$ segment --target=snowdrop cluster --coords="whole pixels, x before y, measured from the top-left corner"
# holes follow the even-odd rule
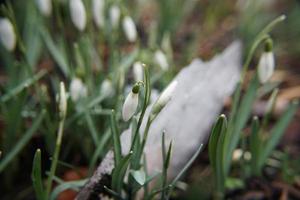
[[[50,16],[52,11],[52,4],[51,0],[37,0],[34,2],[36,2],[38,10],[42,13],[41,14],[45,16],[46,17]]]
[[[13,25],[12,24],[9,19],[5,18],[1,18],[0,21],[0,39],[3,46],[9,51],[13,51],[15,49],[16,43],[16,36]]]
[[[266,43],[266,47],[260,58],[258,65],[258,75],[259,79],[262,84],[266,83],[271,77],[273,75],[275,66],[275,61],[274,54],[272,50],[272,41],[270,40],[269,39]]]
[[[77,78],[73,78],[73,79],[70,84],[70,94],[72,101],[76,102],[77,101],[82,98],[86,97],[87,95],[87,88],[84,84],[81,79]]]
[[[87,21],[86,17],[86,13],[84,5],[82,1],[83,0],[70,0],[70,9],[71,19],[74,25],[79,31],[83,31],[85,29]]]
[[[126,36],[129,42],[135,42],[137,38],[137,32],[135,24],[132,18],[128,16],[125,16],[123,20],[123,29]]]

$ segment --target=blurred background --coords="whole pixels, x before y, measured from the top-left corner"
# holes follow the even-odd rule
[[[276,71],[272,79],[272,84],[280,85],[280,91],[273,116],[274,120],[281,113],[288,101],[300,97],[300,0],[294,0],[156,0],[107,0],[103,9],[104,23],[100,27],[93,21],[92,0],[83,0],[87,21],[85,29],[81,32],[72,23],[68,0],[52,0],[52,13],[45,17],[37,7],[35,0],[1,0],[1,17],[8,17],[13,23],[18,42],[14,51],[9,52],[0,44],[0,93],[1,97],[0,120],[0,189],[1,199],[35,199],[30,177],[34,153],[37,148],[42,149],[42,170],[49,170],[58,122],[57,96],[59,81],[65,81],[68,90],[76,77],[85,85],[86,91],[82,99],[69,101],[68,110],[59,167],[57,182],[82,179],[86,177],[92,172],[107,150],[111,146],[108,115],[108,110],[121,107],[127,86],[135,81],[131,67],[136,60],[140,60],[151,66],[153,88],[160,90],[176,75],[180,69],[186,66],[195,58],[209,60],[234,40],[238,39],[243,42],[244,54],[248,52],[255,36],[271,20],[282,14],[287,16],[286,21],[277,26],[271,35],[274,41],[274,50],[276,58]],[[286,168],[271,173],[278,182],[296,184],[299,190],[294,193],[300,198],[300,158],[300,126],[298,113],[280,143],[280,154]],[[190,186],[186,191],[175,195],[173,199],[204,199],[210,197],[211,185],[208,158],[205,150],[189,172],[186,181]],[[115,5],[119,6],[122,17],[129,15],[135,23],[138,35],[136,41],[128,43],[120,21],[116,28],[110,25],[110,8]],[[263,181],[257,185],[254,179],[246,186],[237,181],[232,183],[232,199],[241,194],[247,194],[247,188],[266,187]],[[168,64],[168,70],[162,69],[154,58],[158,50],[163,52]],[[253,113],[260,115],[264,112],[266,102],[262,100],[254,105]],[[112,86],[113,92],[104,95],[103,81],[108,81]],[[72,199],[75,193],[70,191],[60,195],[58,199]],[[258,50],[250,66],[255,67],[262,50]],[[230,105],[230,98],[224,108],[224,113]],[[279,187],[289,187],[287,184]],[[48,111],[44,115],[43,110]]]

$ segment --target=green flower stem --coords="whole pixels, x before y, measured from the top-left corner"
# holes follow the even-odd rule
[[[54,154],[50,169],[50,173],[47,181],[46,196],[47,197],[49,197],[52,185],[52,180],[55,175],[55,172],[57,167],[58,159],[60,151],[62,139],[64,126],[65,119],[65,115],[64,117],[62,117],[59,123],[59,127],[58,132]]]

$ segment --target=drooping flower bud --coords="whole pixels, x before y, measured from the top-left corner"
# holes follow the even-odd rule
[[[159,113],[170,100],[171,99],[176,88],[178,83],[176,79],[175,81],[172,81],[165,89],[158,98],[156,102],[154,104],[151,111],[151,120],[153,120]]]
[[[155,62],[160,66],[163,71],[167,71],[169,69],[169,65],[165,54],[160,50],[157,50],[154,55]]]
[[[265,46],[265,50],[262,54],[259,61],[258,66],[258,75],[259,79],[262,84],[266,83],[271,77],[273,75],[275,66],[275,62],[274,55],[272,49],[272,42],[269,38],[269,40],[267,40]]]
[[[139,92],[139,87],[141,87],[137,84],[135,84],[132,89],[131,91],[127,96],[123,105],[122,114],[123,119],[124,121],[128,121],[134,114],[136,111],[138,106]]]
[[[125,18],[124,16],[123,23],[123,29],[127,38],[129,42],[135,42],[137,38],[137,32],[135,24],[131,17],[127,16]]]
[[[82,98],[86,97],[87,95],[87,89],[85,85],[83,84],[82,80],[78,78],[74,78],[71,82],[70,87],[70,94],[72,101],[76,102],[77,101]]]
[[[13,26],[9,19],[5,18],[1,18],[0,21],[0,38],[1,42],[5,48],[9,51],[13,51],[15,49],[16,43],[16,37]]]
[[[115,91],[112,83],[111,80],[107,79],[106,79],[102,82],[101,87],[101,92],[104,96],[109,97],[113,96]]]
[[[86,12],[82,0],[70,0],[70,9],[71,19],[74,25],[79,31],[83,31],[85,29],[86,25]]]
[[[38,8],[42,15],[44,15],[46,17],[50,16],[52,11],[52,4],[51,0],[36,0],[36,3]]]
[[[104,12],[105,0],[93,0],[92,4],[93,16],[94,21],[98,28],[103,28],[105,23]]]
[[[118,24],[119,24],[120,16],[121,12],[118,6],[117,5],[113,5],[110,9],[109,11],[110,19],[111,24],[113,28],[117,28]]]
[[[67,111],[67,99],[65,90],[65,86],[63,82],[60,82],[60,88],[59,103],[59,108],[60,116],[61,118],[65,118]]]
[[[134,63],[133,66],[133,72],[134,78],[136,82],[143,81],[143,64],[140,62],[138,61]]]

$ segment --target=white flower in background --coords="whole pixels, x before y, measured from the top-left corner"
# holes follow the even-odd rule
[[[125,18],[124,16],[123,23],[123,29],[127,38],[129,42],[135,42],[137,38],[137,32],[135,24],[132,18],[128,16],[126,16]]]
[[[71,19],[74,25],[79,31],[83,31],[85,29],[86,23],[86,12],[82,0],[70,0],[70,9]]]
[[[160,50],[157,50],[154,55],[155,62],[160,66],[163,71],[167,71],[169,69],[169,65],[165,54]]]
[[[109,13],[110,17],[110,21],[112,25],[113,28],[116,28],[118,26],[120,18],[120,14],[121,14],[119,7],[115,5],[114,5],[110,8]]]
[[[266,43],[266,48],[264,52],[262,54],[259,61],[258,66],[258,75],[259,79],[262,84],[267,82],[271,77],[273,74],[275,66],[275,60],[274,55],[272,51],[272,41],[270,40],[269,39]]]
[[[170,100],[172,97],[175,90],[177,86],[178,82],[179,81],[175,80],[168,85],[158,98],[156,102],[154,104],[151,112],[153,117],[155,118],[157,115],[162,109]]]
[[[134,79],[136,82],[141,81],[143,81],[143,64],[140,62],[135,62],[133,65],[133,71]]]
[[[52,9],[52,4],[51,0],[36,0],[36,3],[39,10],[42,14],[43,15],[47,17],[51,15]]]
[[[135,84],[137,85],[134,85],[131,91],[127,96],[123,105],[122,114],[123,120],[126,121],[127,121],[133,116],[137,109],[138,105],[139,89],[139,85]]]
[[[9,20],[10,19],[5,18],[1,18],[0,21],[0,38],[1,42],[5,48],[9,51],[13,51],[15,49],[16,43],[16,36],[14,30],[14,28],[12,24]]]
[[[101,92],[104,96],[111,97],[113,96],[115,91],[114,90],[113,84],[112,84],[111,80],[107,79],[106,79],[102,82],[101,86],[100,91],[101,89]]]
[[[70,84],[70,94],[72,101],[76,102],[77,101],[81,98],[86,97],[87,95],[87,89],[85,85],[83,84],[82,80],[78,78],[74,78],[74,80],[73,78]]]
[[[94,21],[98,28],[103,28],[104,26],[105,20],[104,16],[104,12],[105,0],[93,0],[92,5],[93,17]]]
[[[67,111],[67,98],[65,90],[65,86],[63,82],[60,82],[60,88],[59,103],[59,109],[60,115],[63,119],[66,115]]]

